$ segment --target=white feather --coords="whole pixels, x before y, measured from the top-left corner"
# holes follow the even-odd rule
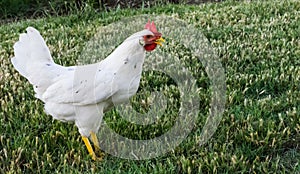
[[[52,58],[44,40],[38,31],[32,27],[28,27],[27,32],[20,35],[19,41],[15,43],[14,48],[15,56],[11,59],[14,67],[21,75],[28,79],[33,86],[36,93],[36,97],[42,100],[45,104],[45,109],[47,113],[53,116],[53,118],[63,121],[74,121],[80,132],[83,136],[89,136],[91,131],[97,132],[103,117],[103,112],[107,110],[115,104],[118,104],[128,100],[131,96],[135,94],[138,88],[142,70],[142,65],[144,61],[145,51],[143,47],[139,43],[142,37],[146,35],[154,35],[148,30],[143,30],[134,34],[128,38],[110,55],[105,59],[99,63],[81,66],[65,67],[55,64]]]

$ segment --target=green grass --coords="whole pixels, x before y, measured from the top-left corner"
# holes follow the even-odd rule
[[[285,1],[269,1],[238,2],[230,1],[214,4],[207,4],[199,6],[171,5],[149,9],[133,10],[118,10],[107,13],[100,13],[76,14],[65,17],[51,17],[34,20],[29,20],[1,25],[0,30],[1,35],[0,54],[1,65],[0,74],[0,173],[136,173],[278,173],[300,173],[300,33],[300,2],[295,0]],[[139,14],[163,14],[176,16],[197,27],[208,39],[217,52],[226,71],[227,101],[224,115],[216,133],[205,145],[199,147],[197,141],[199,137],[207,115],[210,94],[207,85],[209,81],[200,62],[192,58],[182,59],[190,68],[197,80],[201,102],[199,118],[193,132],[173,151],[161,157],[149,160],[136,161],[120,159],[107,154],[103,162],[93,162],[89,155],[74,124],[68,124],[55,121],[43,112],[43,105],[39,100],[35,99],[33,90],[29,83],[16,72],[10,63],[10,59],[13,55],[13,43],[18,40],[18,36],[28,26],[33,26],[40,30],[47,43],[56,62],[63,65],[74,65],[85,43],[97,32],[95,26],[102,26],[117,21],[122,18]],[[177,109],[176,105],[171,107],[169,113],[153,127],[137,127],[133,125],[126,125],[115,115],[114,111],[108,112],[105,119],[114,129],[129,137],[149,137],[156,136],[166,131],[174,121]],[[168,78],[160,74],[144,73],[139,94],[133,100],[135,107],[139,109],[145,107],[140,104],[144,93],[157,86],[162,88],[171,98],[178,99],[177,91]],[[182,53],[183,48],[179,46],[170,47],[170,53],[182,58],[189,53]]]
[[[0,3],[0,23],[6,23],[10,21],[16,21],[28,18],[46,17],[53,16],[58,16],[71,14],[76,13],[86,13],[86,10],[93,11],[115,11],[116,9],[131,8],[147,8],[165,5],[170,3],[174,4],[178,4],[187,3],[187,0],[85,0],[81,1],[65,0],[54,0],[50,1],[38,0],[2,0]],[[212,0],[203,0],[197,3],[199,3]]]

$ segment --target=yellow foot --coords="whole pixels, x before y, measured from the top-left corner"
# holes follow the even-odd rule
[[[100,147],[98,139],[95,133],[94,132],[90,132],[92,143],[93,141],[95,151],[100,158],[103,158],[104,157],[104,153],[102,153]]]
[[[99,157],[96,156],[94,151],[90,143],[88,138],[84,136],[82,136],[82,138],[87,148],[87,149],[93,160],[98,161],[102,161],[103,159],[103,155],[102,155]],[[99,142],[98,145],[98,149],[100,150],[99,146]]]

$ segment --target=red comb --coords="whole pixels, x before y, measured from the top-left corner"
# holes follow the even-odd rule
[[[150,23],[150,19],[146,25],[145,24],[145,29],[147,29],[154,33],[158,33],[158,32],[155,25],[153,21]]]

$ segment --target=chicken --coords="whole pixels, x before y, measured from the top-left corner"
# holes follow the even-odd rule
[[[94,150],[90,144],[90,140],[93,142],[95,150],[100,150],[99,144],[96,134],[99,129],[104,113],[115,105],[126,101],[137,92],[141,76],[146,51],[153,51],[157,45],[161,45],[164,40],[161,33],[158,32],[154,23],[149,21],[145,26],[145,29],[130,36],[120,45],[105,59],[98,63],[80,66],[75,66],[65,67],[54,63],[49,50],[44,40],[38,31],[31,26],[26,29],[27,33],[22,33],[18,41],[14,45],[14,52],[15,56],[11,60],[14,68],[32,84],[35,92],[35,97],[44,102],[45,111],[55,119],[62,121],[74,122],[78,129],[87,148],[89,153],[94,160],[102,158],[95,154]]]

